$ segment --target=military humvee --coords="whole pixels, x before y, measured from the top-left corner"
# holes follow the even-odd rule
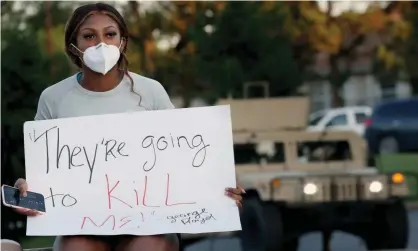
[[[379,249],[406,248],[408,240],[408,227],[407,212],[401,198],[409,194],[404,174],[400,173],[386,174],[379,173],[376,168],[366,167],[366,143],[361,137],[352,132],[337,131],[311,132],[306,131],[309,108],[309,99],[302,97],[260,99],[222,100],[217,104],[229,104],[231,108],[237,180],[246,190],[241,218],[243,230],[239,234],[244,250],[275,251],[296,251],[298,247],[298,238],[304,234],[315,231],[322,231],[324,250],[327,250],[333,231],[338,230],[357,235],[363,239],[370,250]]]

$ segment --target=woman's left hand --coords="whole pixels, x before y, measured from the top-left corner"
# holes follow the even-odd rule
[[[241,208],[242,206],[242,195],[246,193],[244,189],[240,186],[238,184],[236,188],[226,188],[225,191],[225,195],[226,195],[236,201],[237,206]]]

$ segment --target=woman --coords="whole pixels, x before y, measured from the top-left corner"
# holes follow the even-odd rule
[[[98,3],[81,6],[75,10],[66,27],[65,36],[66,53],[82,71],[46,89],[41,93],[35,120],[40,120],[124,112],[131,110],[143,111],[150,110],[174,109],[174,107],[162,85],[156,81],[127,71],[128,63],[125,53],[128,43],[128,30],[123,18],[118,11],[108,4]],[[156,236],[115,236],[109,237],[101,236],[73,236],[57,237],[54,246],[54,251],[105,251],[109,250],[134,251],[146,250],[148,251],[179,250],[179,244],[178,235],[167,234]],[[226,195],[235,200],[240,207],[244,189],[238,188],[226,188]],[[15,186],[19,188],[24,195],[28,188],[24,179],[17,179]],[[18,211],[29,216],[35,216],[33,211]]]

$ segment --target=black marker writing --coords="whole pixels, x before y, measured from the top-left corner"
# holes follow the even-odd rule
[[[61,205],[65,207],[70,207],[75,205],[76,203],[77,205],[77,199],[72,196],[69,194],[53,194],[52,188],[50,188],[50,196],[46,197],[45,196],[45,200],[51,198],[53,207],[55,207],[55,197],[58,196],[62,196],[61,201]]]
[[[105,161],[108,161],[108,156],[111,155],[116,159],[117,157],[114,152],[114,149],[117,144],[117,154],[124,157],[128,157],[129,155],[123,153],[122,151],[126,144],[125,142],[119,142],[119,145],[118,142],[116,140],[112,139],[106,141],[106,143],[104,139],[102,141],[103,146],[104,144],[106,148]]]
[[[176,148],[176,145],[179,149],[186,144],[188,149],[194,149],[199,148],[195,154],[192,161],[192,167],[200,167],[204,163],[206,156],[206,148],[211,145],[205,143],[203,139],[202,135],[198,134],[196,135],[189,141],[186,136],[179,136],[175,139],[170,133],[171,144],[172,148]],[[157,161],[157,151],[163,151],[167,149],[169,145],[165,136],[161,136],[157,140],[155,136],[149,135],[144,138],[142,142],[142,147],[152,150],[152,162],[146,161],[143,165],[143,170],[147,172],[152,170],[155,166]]]
[[[88,166],[89,170],[89,183],[93,182],[92,181],[94,168],[95,166],[99,150],[99,146],[103,146],[104,152],[104,157],[105,161],[108,161],[108,157],[112,156],[116,158],[120,156],[124,157],[128,157],[129,155],[125,153],[126,142],[119,142],[113,139],[106,140],[102,139],[101,143],[96,143],[93,150],[81,145],[71,147],[69,144],[61,144],[61,135],[60,128],[54,126],[37,137],[34,136],[34,142],[42,138],[45,138],[46,158],[46,173],[48,174],[50,170],[50,153],[51,147],[50,145],[54,139],[51,139],[51,130],[56,129],[56,161],[55,165],[58,170],[63,164],[69,169],[75,167]]]
[[[43,136],[45,136],[46,151],[47,165],[47,171],[46,171],[48,174],[49,170],[49,148],[48,144],[49,146],[48,137],[48,132],[53,129],[57,128],[57,126],[55,126],[51,128],[46,130],[46,131],[39,136],[37,138],[35,135],[35,130],[34,133],[34,142],[37,142],[39,138],[40,139]]]
[[[210,220],[216,220],[212,214],[212,213],[207,212],[205,208],[200,209],[202,210],[197,210],[192,212],[171,216],[167,216],[167,219],[172,223],[176,223],[178,219],[179,221],[180,219],[181,223],[185,225],[194,223],[198,223],[203,224]]]

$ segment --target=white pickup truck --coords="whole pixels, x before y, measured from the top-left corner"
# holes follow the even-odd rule
[[[315,132],[328,130],[347,131],[352,131],[357,133],[362,136],[364,132],[365,126],[364,124],[366,123],[372,112],[372,108],[367,106],[354,106],[352,107],[344,107],[318,111],[310,114],[309,119],[307,130],[310,131],[315,131]]]

